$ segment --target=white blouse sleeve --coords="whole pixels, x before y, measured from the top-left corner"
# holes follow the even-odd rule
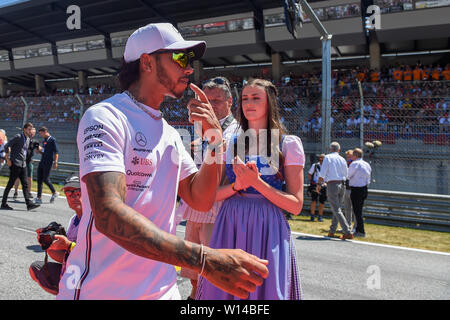
[[[284,137],[282,148],[282,152],[285,159],[284,166],[296,165],[305,166],[305,156],[304,152],[303,145],[300,138],[296,136],[292,135],[288,135]]]

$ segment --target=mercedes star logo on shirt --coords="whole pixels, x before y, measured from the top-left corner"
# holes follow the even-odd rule
[[[143,133],[139,132],[137,132],[135,138],[135,140],[139,146],[143,147],[146,146],[147,142],[147,140]]]

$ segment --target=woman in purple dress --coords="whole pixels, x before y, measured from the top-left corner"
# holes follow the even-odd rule
[[[253,79],[244,86],[238,105],[238,117],[242,133],[233,137],[230,141],[226,154],[226,174],[230,184],[220,187],[217,192],[216,200],[225,200],[216,220],[210,243],[211,248],[238,248],[268,261],[269,274],[261,286],[249,295],[248,299],[257,300],[289,300],[301,299],[301,288],[295,253],[289,225],[282,210],[298,215],[301,211],[303,203],[303,170],[305,159],[301,139],[291,135],[283,135],[284,129],[280,121],[277,99],[277,90],[271,82],[259,79]],[[196,300],[229,300],[238,298],[218,289],[204,278],[200,277]],[[283,182],[286,188],[282,191]]]

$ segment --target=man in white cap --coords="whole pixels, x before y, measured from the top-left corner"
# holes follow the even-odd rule
[[[174,265],[192,269],[202,275],[218,287],[240,298],[246,298],[268,275],[267,260],[262,260],[241,250],[222,249],[216,250],[176,238],[175,205],[178,195],[191,207],[201,211],[207,211],[212,207],[219,182],[220,166],[214,159],[222,159],[222,134],[219,123],[205,94],[197,86],[190,84],[191,89],[200,97],[189,102],[190,117],[194,121],[200,121],[205,135],[209,137],[208,152],[199,171],[184,147],[178,132],[163,119],[159,108],[165,96],[180,98],[189,84],[189,76],[194,72],[189,62],[202,57],[206,48],[205,41],[185,41],[177,30],[169,23],[148,24],[137,30],[129,37],[125,49],[123,63],[119,78],[123,92],[93,106],[87,110],[80,122],[77,138],[79,151],[81,186],[83,198],[83,217],[80,223],[77,244],[70,255],[65,273],[59,284],[58,299],[180,299]]]

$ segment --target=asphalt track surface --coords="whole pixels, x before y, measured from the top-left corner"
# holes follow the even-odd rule
[[[409,299],[418,300],[448,300],[450,296],[450,254],[370,244],[359,241],[344,241],[297,233],[293,233],[301,278],[304,300],[374,300],[378,299],[397,300]],[[29,276],[28,267],[34,260],[44,260],[44,254],[36,240],[35,229],[45,226],[52,221],[57,221],[66,227],[73,212],[67,205],[65,198],[59,197],[53,204],[49,203],[50,196],[43,195],[43,204],[38,209],[27,211],[21,192],[16,203],[10,197],[9,204],[16,210],[10,211],[0,210],[0,300],[53,300],[54,296],[43,291]],[[178,277],[179,290],[184,300],[189,294],[191,289],[190,280]],[[184,227],[179,225],[176,232],[179,237],[184,237]],[[0,196],[4,189],[0,186]]]

